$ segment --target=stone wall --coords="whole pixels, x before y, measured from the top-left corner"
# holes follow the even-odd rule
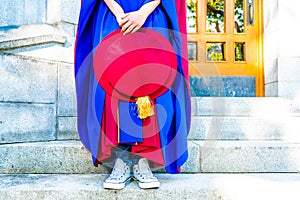
[[[76,26],[78,19],[80,7],[80,0],[8,0],[0,0],[1,9],[0,16],[0,27],[9,26],[17,26],[27,24],[37,24],[46,23],[53,24],[63,27],[61,28],[65,31],[72,41],[74,41],[76,30]]]
[[[290,98],[300,98],[300,39],[299,41],[300,29],[299,24],[300,14],[299,10],[300,6],[300,2],[293,0],[278,0],[279,4],[278,6],[279,24],[279,43],[278,74],[278,96]]]
[[[270,96],[274,97],[278,96],[278,40],[279,30],[278,23],[278,0],[264,0],[264,56],[264,64],[265,86],[265,96]]]
[[[292,0],[264,0],[264,18],[265,28],[264,33],[265,67],[264,65],[265,73],[265,88],[266,96],[278,96],[293,99],[300,98],[300,40],[298,39],[300,34],[300,29],[297,22],[300,18],[300,11],[299,13],[300,2]]]
[[[0,14],[0,27],[5,26],[17,25],[42,23],[46,21],[46,10],[47,0],[0,0],[1,9]]]
[[[47,17],[46,22],[52,24],[56,24],[62,27],[69,37],[74,41],[78,19],[80,8],[80,0],[48,0],[47,3]]]
[[[58,83],[57,66],[55,63],[45,62],[40,60],[25,58],[18,56],[0,55],[0,75],[1,73],[0,84],[1,88],[0,93],[0,143],[28,142],[31,141],[47,141],[56,139],[56,111]]]

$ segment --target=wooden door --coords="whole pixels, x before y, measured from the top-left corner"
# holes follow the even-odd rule
[[[255,76],[256,96],[264,96],[263,60],[263,46],[262,36],[263,32],[262,7],[262,0],[187,0],[188,41],[189,53],[189,68],[191,76]]]

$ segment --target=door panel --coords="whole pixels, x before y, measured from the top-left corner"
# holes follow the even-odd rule
[[[189,55],[189,68],[191,76],[250,76],[255,77],[256,96],[263,96],[264,92],[263,74],[262,31],[262,0],[235,0],[187,0],[188,41]]]

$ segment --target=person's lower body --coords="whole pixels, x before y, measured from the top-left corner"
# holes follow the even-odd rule
[[[148,162],[146,158],[142,158],[136,155],[131,153],[131,145],[123,145],[123,144],[113,149],[113,153],[114,153],[116,157],[114,166],[110,175],[103,184],[104,189],[123,189],[126,185],[132,178],[138,182],[138,186],[143,189],[160,188],[160,183],[156,177],[155,178],[149,166]],[[131,174],[131,168],[133,168],[133,177]]]

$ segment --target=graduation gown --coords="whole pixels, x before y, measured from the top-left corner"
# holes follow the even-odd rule
[[[142,28],[156,31],[168,40],[172,46],[176,54],[177,64],[177,73],[175,78],[170,87],[157,97],[151,100],[154,106],[154,112],[155,114],[145,119],[139,119],[136,114],[136,109],[135,102],[131,102],[113,97],[106,92],[105,88],[101,87],[95,74],[94,65],[95,50],[108,35],[120,29],[115,18],[103,0],[82,0],[82,2],[78,26],[75,50],[75,77],[77,101],[77,127],[80,138],[85,147],[91,152],[93,160],[95,166],[102,163],[111,158],[111,149],[121,143],[132,144],[132,152],[140,156],[145,157],[154,163],[165,167],[168,173],[180,173],[180,168],[186,161],[188,156],[187,143],[187,137],[189,132],[191,115],[190,106],[190,97],[188,73],[187,58],[185,10],[185,0],[161,0],[161,4],[150,14]],[[143,5],[152,0],[116,0],[121,6],[125,12],[129,12],[137,10]]]

